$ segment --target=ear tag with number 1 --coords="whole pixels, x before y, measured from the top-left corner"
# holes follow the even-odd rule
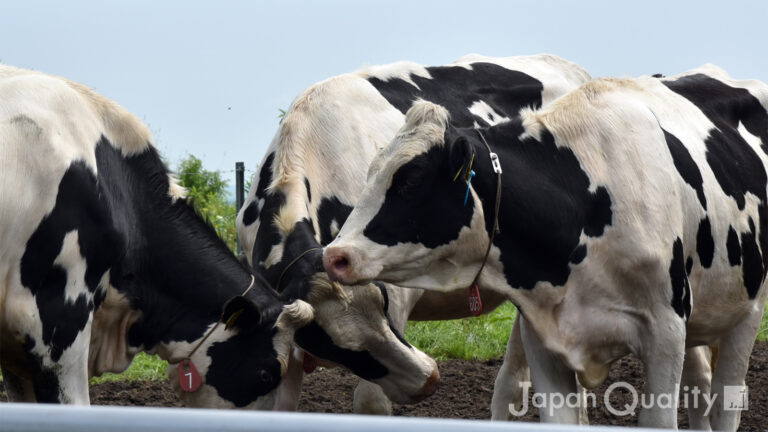
[[[178,365],[178,374],[179,384],[182,390],[186,392],[194,392],[201,386],[201,378],[197,370],[192,361],[188,359],[183,359]]]

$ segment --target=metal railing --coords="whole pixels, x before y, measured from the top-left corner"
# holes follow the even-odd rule
[[[12,431],[17,432],[88,432],[95,431],[122,432],[146,432],[151,431],[174,432],[215,431],[308,432],[445,432],[540,431],[568,432],[588,430],[613,431],[621,430],[627,432],[628,428],[604,427],[586,427],[516,422],[495,422],[476,420],[461,420],[331,414],[272,412],[200,409],[94,406],[90,407],[35,404],[0,403],[0,432]]]

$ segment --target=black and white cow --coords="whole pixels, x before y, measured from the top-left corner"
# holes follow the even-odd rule
[[[371,382],[380,383],[378,373],[399,374],[403,387],[410,385],[419,392],[435,364],[426,361],[400,337],[409,318],[420,320],[451,319],[470,316],[466,289],[448,294],[399,289],[391,286],[382,291],[370,285],[344,289],[343,297],[316,285],[326,286],[319,264],[320,251],[310,252],[291,265],[304,251],[330,243],[360,195],[370,160],[392,139],[403,124],[405,112],[419,98],[432,101],[448,109],[456,126],[489,126],[516,117],[522,108],[542,106],[590,79],[588,73],[573,63],[548,55],[495,58],[471,54],[447,66],[429,67],[409,62],[370,67],[359,72],[337,76],[311,86],[296,98],[284,117],[238,219],[238,232],[248,258],[271,283],[309,302],[315,307],[317,325],[297,331],[297,344],[315,356],[343,365]],[[528,376],[518,333],[513,333],[505,362],[497,382],[492,411],[494,418],[507,418],[509,402],[519,402],[522,394],[514,383]],[[362,381],[355,393],[355,412],[390,413],[391,405],[378,386]],[[483,293],[486,312],[494,308],[506,299],[493,291]],[[279,405],[284,409],[295,407],[298,390],[285,391],[293,397]],[[301,368],[293,368],[299,376],[284,382],[300,384]],[[403,398],[393,394],[394,390],[385,387],[385,394],[396,400]],[[345,307],[346,298],[355,298],[356,307]]]
[[[324,265],[331,279],[355,285],[375,278],[404,286],[434,290],[466,289],[485,262],[496,201],[497,179],[484,140],[498,156],[503,171],[497,234],[478,283],[508,296],[524,315],[522,334],[535,388],[541,393],[574,393],[573,370],[587,388],[602,383],[612,362],[631,351],[646,364],[646,394],[677,397],[686,346],[719,344],[719,353],[712,379],[712,393],[719,396],[709,419],[716,430],[736,430],[740,411],[723,410],[724,385],[742,385],[768,292],[765,287],[768,240],[767,221],[768,86],[757,81],[734,81],[723,71],[711,65],[672,78],[606,79],[594,80],[540,110],[524,112],[520,119],[483,129],[456,129],[449,124],[449,112],[437,105],[422,101],[409,110],[405,124],[391,145],[374,160],[363,194],[334,241],[324,250]],[[639,422],[646,426],[677,427],[676,408],[657,404],[640,412]],[[478,173],[471,182],[471,201],[462,204],[468,184],[454,177],[471,169]],[[554,420],[575,422],[577,414],[565,409]]]
[[[287,305],[260,276],[253,277],[184,198],[184,192],[171,177],[151,143],[148,129],[122,107],[73,82],[36,72],[0,65],[0,218],[2,284],[0,288],[0,365],[10,401],[89,404],[88,378],[107,372],[122,372],[140,350],[156,354],[175,364],[191,354],[194,346],[203,341],[191,357],[203,384],[195,392],[179,392],[189,406],[270,408],[288,360],[294,329],[312,319],[311,305],[298,301]],[[229,324],[216,327],[207,339],[202,339],[222,318]],[[176,378],[176,367],[170,368],[172,378]]]

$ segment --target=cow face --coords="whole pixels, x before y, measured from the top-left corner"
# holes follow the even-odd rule
[[[481,260],[487,241],[482,208],[471,190],[469,199],[463,203],[468,184],[460,178],[466,174],[473,156],[472,149],[464,138],[452,138],[452,131],[446,132],[448,114],[442,107],[426,102],[418,102],[407,113],[405,126],[400,130],[393,143],[374,160],[369,171],[368,183],[360,199],[336,238],[324,251],[324,266],[331,279],[350,284],[378,279],[410,287],[449,290],[463,287],[471,282],[477,268],[467,268],[466,264]]]
[[[301,348],[323,361],[346,367],[362,378],[379,384],[390,399],[402,403],[411,403],[422,399],[435,391],[439,378],[434,361],[417,349],[409,345],[392,325],[388,313],[386,292],[373,285],[350,288],[331,283],[323,271],[319,241],[330,241],[336,233],[336,228],[346,217],[351,208],[342,203],[337,197],[319,193],[322,189],[319,184],[312,186],[306,177],[297,183],[287,182],[268,188],[268,184],[274,180],[272,169],[275,153],[270,153],[263,164],[256,183],[238,216],[238,231],[246,256],[253,267],[274,284],[286,299],[302,298],[315,308],[315,319],[296,333],[296,342]],[[311,203],[313,198],[320,202],[316,214],[311,216],[285,207],[293,203]]]
[[[169,377],[174,388],[187,406],[214,408],[272,409],[276,390],[286,369],[295,330],[311,321],[313,314],[312,307],[302,301],[293,302],[282,309],[260,310],[254,300],[238,295],[225,304],[221,322],[190,358],[202,378],[202,386],[192,393],[182,390],[180,380],[188,378],[179,376],[178,364],[169,365]]]
[[[295,342],[304,350],[321,359],[345,366],[358,376],[379,385],[390,399],[398,403],[416,403],[434,393],[439,382],[439,374],[435,361],[408,343],[394,327],[388,313],[389,299],[384,284],[370,284],[353,287],[344,287],[329,281],[323,273],[311,277],[312,290],[307,299],[315,309],[315,320],[296,332]]]

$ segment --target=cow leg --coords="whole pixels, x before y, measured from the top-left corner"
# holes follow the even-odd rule
[[[295,346],[293,352],[289,358],[286,372],[282,379],[280,384],[277,389],[273,410],[276,411],[289,411],[293,412],[297,411],[302,385],[304,374],[301,360],[296,359],[303,357],[303,351]]]
[[[523,345],[520,326],[520,313],[515,320],[507,345],[503,363],[496,377],[491,405],[491,420],[511,420],[510,404],[514,407],[515,411],[519,413],[525,396],[520,383],[531,380]]]
[[[34,389],[32,382],[17,375],[5,368],[2,368],[2,376],[5,384],[6,392],[9,402],[27,402],[31,403],[36,402]]]
[[[651,326],[648,330],[648,337],[643,342],[642,351],[639,356],[645,365],[646,375],[645,391],[640,400],[647,406],[640,404],[641,408],[638,417],[638,424],[642,427],[677,428],[677,404],[685,352],[685,322],[673,312],[671,308],[661,313],[657,320],[658,326]]]
[[[690,429],[699,430],[711,430],[707,409],[703,396],[710,394],[710,389],[712,374],[711,375],[710,358],[711,352],[709,347],[703,346],[689,348],[686,352],[682,375],[682,390],[687,398],[689,425]]]
[[[574,372],[560,359],[545,348],[533,330],[526,323],[525,319],[521,318],[519,322],[526,357],[529,361],[531,376],[536,393],[540,393],[546,396],[547,406],[539,409],[541,423],[558,423],[579,424],[580,415],[578,407],[569,407],[560,401],[566,401],[569,395],[574,394],[578,391]],[[548,403],[556,399],[555,403],[551,404]],[[561,406],[555,408],[556,404]]]
[[[380,386],[362,379],[361,378],[354,392],[353,407],[353,412],[357,414],[391,415],[392,411],[392,403],[384,393]]]
[[[710,414],[711,427],[716,430],[731,431],[737,430],[740,420],[741,410],[736,409],[742,405],[741,388],[730,388],[726,394],[726,386],[744,386],[750,357],[762,317],[764,301],[764,296],[762,301],[757,301],[758,306],[740,323],[719,340],[718,355],[712,381],[712,394],[717,396]],[[745,398],[748,394],[748,389],[746,389]],[[764,286],[762,291],[767,292]]]

